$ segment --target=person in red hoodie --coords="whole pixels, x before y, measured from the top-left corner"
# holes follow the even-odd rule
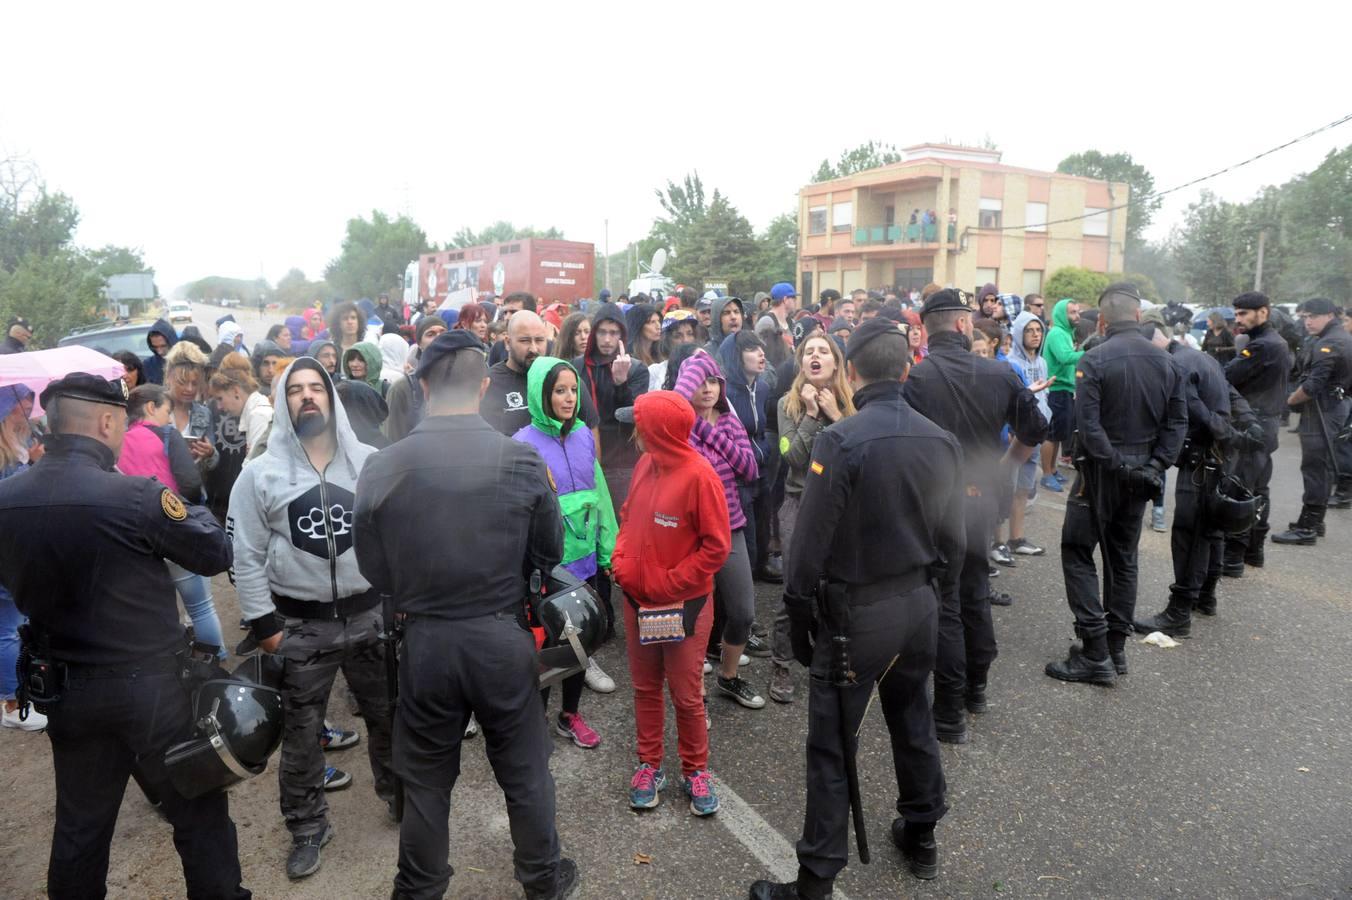
[[[710,464],[687,442],[696,417],[690,402],[673,391],[643,393],[634,403],[633,416],[639,447],[644,453],[635,467],[612,559],[612,575],[625,594],[624,619],[633,690],[639,764],[630,783],[630,806],[638,810],[655,808],[666,779],[662,769],[665,707],[663,692],[664,681],[675,705],[679,755],[691,812],[699,817],[716,813],[719,805],[707,768],[708,734],[702,698],[702,662],[712,623],[711,597],[715,575],[724,565],[731,550],[729,515],[723,485]]]

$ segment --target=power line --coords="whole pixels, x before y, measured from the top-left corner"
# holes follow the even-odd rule
[[[1157,199],[1239,169],[1265,157],[1285,149],[1352,120],[1352,113],[1239,162],[1165,190],[1146,194],[1134,201],[1138,203],[1147,198]],[[1127,209],[1133,201],[1128,202],[1091,213],[1068,217],[1036,224],[1039,229],[1051,225],[1077,221],[1101,215],[1108,212]],[[998,231],[1027,229],[1027,223],[1017,225],[999,226],[991,228],[978,228],[979,231]]]

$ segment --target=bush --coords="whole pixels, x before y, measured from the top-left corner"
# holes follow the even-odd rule
[[[1096,306],[1100,294],[1111,283],[1108,275],[1079,267],[1064,267],[1057,270],[1047,279],[1042,291],[1052,306],[1061,299],[1070,298],[1083,305]]]

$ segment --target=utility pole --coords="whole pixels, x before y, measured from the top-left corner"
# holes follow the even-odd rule
[[[608,218],[604,220],[604,231],[605,239],[604,243],[605,249],[605,272],[603,285],[608,291],[610,288],[610,259],[608,237]]]
[[[1253,290],[1260,293],[1262,289],[1262,283],[1266,234],[1266,228],[1259,230],[1258,239],[1256,267]]]

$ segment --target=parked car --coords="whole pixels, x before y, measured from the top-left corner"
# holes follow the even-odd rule
[[[143,359],[147,359],[151,353],[147,341],[147,337],[154,320],[146,320],[118,324],[106,321],[79,329],[58,340],[58,346],[80,345],[90,347],[108,355],[125,350],[135,353]]]
[[[193,316],[191,304],[184,302],[171,302],[168,308],[168,320],[173,324],[181,323],[191,324],[193,321]]]

